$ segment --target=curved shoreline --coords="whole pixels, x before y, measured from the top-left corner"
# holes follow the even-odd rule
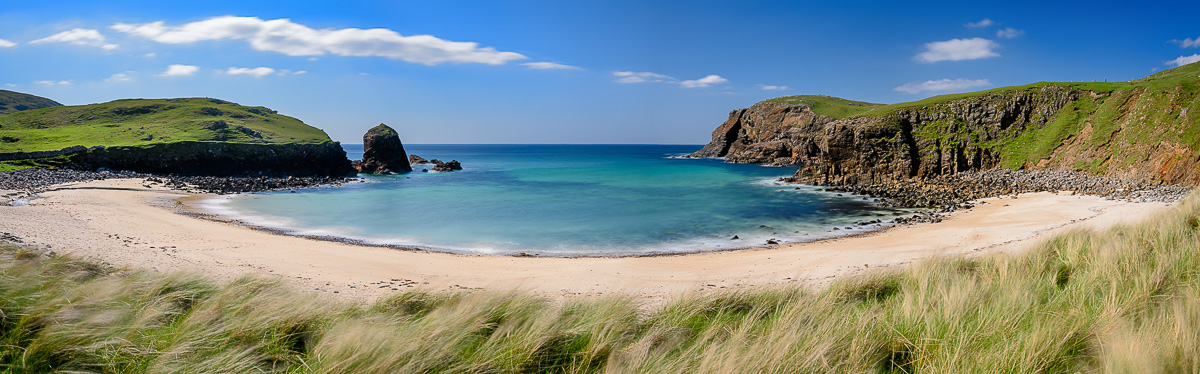
[[[292,230],[251,223],[239,218],[226,216],[197,206],[200,201],[222,197],[222,195],[206,194],[196,194],[178,198],[177,212],[183,215],[206,220],[239,226],[276,235],[359,246],[384,248],[403,251],[433,253],[467,256],[502,257],[533,257],[578,259],[601,258],[625,258],[686,256],[697,254],[774,248],[778,246],[813,243],[824,241],[868,235],[888,230],[905,224],[894,224],[880,225],[876,228],[851,232],[843,235],[823,236],[808,240],[784,241],[774,244],[751,245],[739,247],[725,247],[653,252],[617,252],[613,254],[582,255],[576,254],[559,255],[530,252],[504,253],[490,254],[449,248],[424,247],[417,245],[395,244],[373,242],[369,240],[333,235],[309,235],[300,233],[302,229]],[[783,238],[794,238],[787,236],[779,236]]]
[[[787,284],[822,285],[831,279],[873,268],[894,266],[933,256],[1019,251],[1052,233],[1079,228],[1101,228],[1124,222],[1134,222],[1168,208],[1172,204],[1124,202],[1095,197],[1047,193],[1024,194],[1016,198],[983,199],[975,208],[951,213],[941,222],[903,226],[856,236],[762,248],[662,256],[579,258],[490,256],[411,251],[305,239],[179,214],[174,200],[193,195],[156,186],[145,187],[139,179],[116,179],[75,184],[44,193],[27,206],[0,208],[0,231],[20,237],[26,244],[110,264],[166,271],[200,272],[221,281],[248,275],[279,277],[299,289],[354,300],[372,300],[408,290],[518,289],[557,298],[617,294],[632,295],[652,304],[687,293],[726,288],[768,287]]]

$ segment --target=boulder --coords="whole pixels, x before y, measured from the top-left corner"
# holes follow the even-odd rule
[[[430,162],[429,161],[417,155],[413,154],[408,156],[408,160],[410,165],[423,164],[427,164]]]
[[[442,172],[450,172],[456,170],[462,170],[461,164],[457,160],[453,160],[449,162],[443,162],[439,161],[435,162],[435,166],[433,167],[433,171]]]
[[[411,172],[412,170],[402,143],[395,130],[382,123],[370,130],[363,136],[364,148],[363,160],[355,165],[359,172],[370,174],[397,174]]]

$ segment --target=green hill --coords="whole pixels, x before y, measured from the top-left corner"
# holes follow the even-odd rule
[[[33,95],[6,90],[0,90],[0,116],[21,111],[57,106],[63,105],[53,100]]]
[[[327,134],[292,117],[281,115],[269,108],[244,106],[218,99],[200,98],[181,98],[177,99],[127,99],[97,104],[74,106],[58,106],[24,111],[0,117],[0,137],[6,140],[0,142],[0,152],[27,152],[56,150],[77,145],[88,147],[99,146],[137,146],[181,142],[215,142],[239,144],[323,144],[331,141]]]
[[[849,100],[830,96],[820,95],[795,95],[775,98],[767,100],[767,102],[787,104],[801,104],[809,106],[813,112],[837,119],[862,115],[884,106],[886,104],[880,104]]]

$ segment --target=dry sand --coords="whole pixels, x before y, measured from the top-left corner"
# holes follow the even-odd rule
[[[143,185],[140,179],[118,179],[66,185],[40,195],[25,207],[0,206],[0,231],[18,236],[26,243],[70,255],[117,265],[165,271],[198,272],[223,281],[247,275],[280,277],[296,287],[345,299],[369,301],[408,290],[517,289],[553,297],[630,294],[652,305],[688,292],[757,287],[793,283],[820,285],[837,276],[906,263],[929,256],[1020,251],[1051,234],[1075,228],[1102,228],[1121,223],[1132,223],[1169,208],[1170,204],[1120,202],[1096,197],[1046,193],[983,200],[970,210],[956,212],[940,223],[903,226],[859,236],[766,248],[670,256],[611,258],[542,258],[474,256],[398,250],[292,237],[181,214],[181,199],[190,197],[187,193]]]

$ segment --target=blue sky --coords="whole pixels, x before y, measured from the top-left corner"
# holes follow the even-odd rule
[[[124,98],[214,97],[273,108],[327,131],[335,140],[359,144],[363,131],[383,121],[396,128],[406,143],[623,143],[702,144],[729,112],[767,98],[793,94],[821,94],[881,103],[911,101],[934,95],[1043,81],[1129,80],[1200,58],[1200,1],[1149,4],[1091,2],[902,2],[834,1],[432,1],[288,2],[208,0],[203,2],[69,1],[8,3],[0,13],[0,88],[46,96],[72,106]]]

